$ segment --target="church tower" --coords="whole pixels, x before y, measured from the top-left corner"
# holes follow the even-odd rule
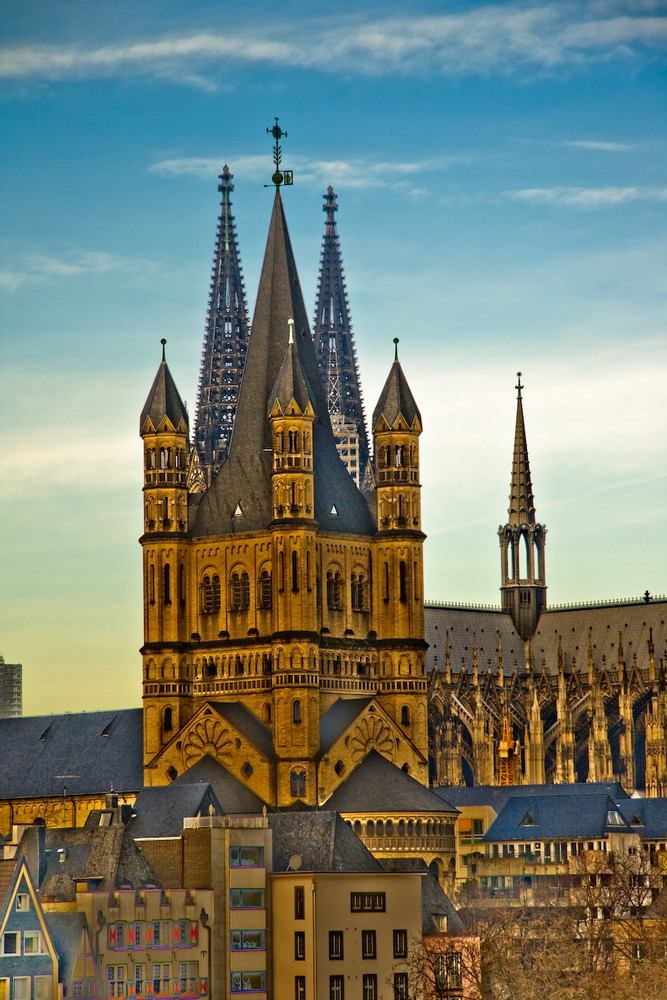
[[[370,752],[376,751],[426,785],[428,781],[423,581],[418,442],[422,420],[397,359],[394,363],[374,415],[376,449],[389,457],[380,471],[387,520],[378,531],[374,505],[368,503],[339,457],[283,209],[279,138],[284,134],[275,121],[274,202],[229,451],[208,487],[188,490],[181,457],[187,453],[187,417],[164,359],[142,414],[141,427],[146,449],[145,610],[144,675],[144,784],[164,785],[205,757],[214,759],[271,806],[321,805]]]
[[[546,606],[545,545],[547,528],[536,522],[536,517],[530,471],[522,402],[522,388],[519,371],[517,387],[517,405],[513,460],[507,524],[498,528],[501,553],[501,597],[503,610],[509,611],[517,631],[525,641],[531,638],[536,628],[541,612]]]
[[[234,218],[231,211],[232,175],[225,164],[218,189],[222,196],[211,282],[206,328],[200,374],[194,442],[197,454],[196,458],[205,484],[210,485],[228,451],[234,420],[250,331],[248,321],[247,307]]]
[[[333,189],[330,185],[324,198],[323,210],[326,214],[326,225],[322,246],[313,331],[322,379],[326,387],[328,408],[338,450],[348,470],[359,487],[364,480],[369,460],[369,447],[359,375],[335,215],[338,207]]]

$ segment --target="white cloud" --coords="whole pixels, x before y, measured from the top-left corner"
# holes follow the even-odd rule
[[[377,18],[368,13],[346,18],[334,28],[324,27],[321,19],[300,20],[298,36],[303,42],[295,42],[294,25],[285,18],[266,25],[264,37],[259,37],[256,25],[227,33],[211,31],[140,41],[129,41],[93,48],[76,45],[40,45],[6,46],[0,54],[0,74],[8,79],[44,78],[48,79],[133,72],[212,90],[223,66],[244,64],[313,69],[337,73],[384,76],[390,73],[453,75],[498,72],[511,74],[528,70],[546,70],[610,58],[632,59],[659,49],[667,34],[664,18],[646,12],[629,3],[614,11],[570,2],[538,4],[512,3],[479,7],[458,13]]]
[[[612,205],[618,205],[633,201],[660,201],[667,200],[667,189],[627,187],[621,188],[611,186],[600,188],[566,187],[557,186],[550,188],[533,188],[503,192],[504,198],[536,205],[556,205],[589,209]]]
[[[124,272],[152,270],[155,266],[152,262],[99,251],[72,251],[59,258],[43,254],[26,253],[22,258],[17,269],[0,271],[0,285],[5,291],[14,292],[27,282],[39,282],[70,278],[85,274],[103,274],[113,272]]]
[[[600,141],[570,141],[563,144],[566,146],[598,151],[621,152],[628,151],[633,148],[631,145]]]

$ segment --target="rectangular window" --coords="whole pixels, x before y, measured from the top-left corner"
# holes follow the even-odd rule
[[[294,954],[295,960],[305,960],[305,932],[301,931],[296,931],[294,937]]]
[[[265,931],[262,929],[254,930],[231,930],[231,951],[246,950],[265,950]]]
[[[230,849],[230,867],[263,867],[263,847],[241,846],[232,846]]]
[[[134,983],[135,995],[138,999],[145,995],[145,966],[142,964],[137,964],[134,968]]]
[[[393,930],[393,954],[394,958],[405,958],[407,955],[407,930],[403,929]]]
[[[171,996],[171,968],[170,963],[153,963],[153,993],[155,997],[164,997]]]
[[[14,977],[14,1000],[30,1000],[31,982],[29,976],[23,976],[19,977]]]
[[[329,1000],[344,1000],[344,977],[340,975],[329,976]]]
[[[386,907],[386,897],[384,892],[370,893],[351,892],[351,912],[384,912]]]
[[[183,996],[193,997],[197,995],[198,962],[180,962],[179,967],[180,995]]]
[[[344,956],[343,945],[343,930],[329,931],[329,956],[330,960],[342,960]]]
[[[24,912],[29,910],[29,904],[30,900],[28,894],[20,893],[16,895],[15,906],[16,911]]]
[[[246,972],[231,972],[231,993],[261,992],[265,990],[265,971],[248,971]]]
[[[362,958],[367,959],[376,959],[376,930],[364,930],[362,933]]]
[[[52,993],[52,976],[48,975],[36,975],[34,978],[34,1000],[50,1000]]]
[[[436,989],[442,992],[453,989],[461,989],[462,985],[461,960],[461,953],[453,953],[451,954],[442,954],[437,956],[434,964],[435,980]]]
[[[394,991],[394,1000],[408,1000],[408,974],[405,972],[394,973],[394,981],[393,985]]]
[[[108,965],[106,970],[107,990],[109,998],[116,998],[125,997],[125,983],[126,979],[125,972],[125,966]]]
[[[41,935],[39,931],[24,931],[24,942],[23,953],[26,955],[37,955],[42,954]]]
[[[377,976],[374,974],[363,974],[363,989],[362,994],[363,1000],[377,1000],[378,995],[377,990]]]
[[[253,888],[234,888],[230,890],[230,906],[232,909],[255,908],[263,908],[264,904],[264,890]]]
[[[7,956],[10,955],[19,955],[21,943],[20,938],[20,932],[8,932],[3,933],[2,946],[2,954]]]
[[[306,1000],[306,980],[304,976],[295,976],[295,1000]]]
[[[10,1000],[10,982],[9,978],[0,977],[0,1000]]]
[[[305,888],[302,886],[295,886],[294,891],[294,915],[295,919],[305,919]]]

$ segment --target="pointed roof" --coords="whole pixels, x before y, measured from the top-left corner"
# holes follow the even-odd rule
[[[361,386],[345,282],[339,238],[337,233],[335,216],[338,206],[333,188],[329,184],[322,208],[326,215],[325,233],[323,238],[320,262],[319,279],[313,325],[313,333],[322,380],[325,384],[330,416],[336,415],[352,422],[359,439],[359,466],[362,471],[366,468],[369,457],[369,448]]]
[[[201,758],[190,768],[172,782],[169,788],[183,784],[197,784],[211,788],[221,805],[224,814],[247,814],[260,813],[266,803],[244,783],[237,778],[218,761],[208,754]]]
[[[165,348],[166,340],[162,339],[163,350],[162,359],[146,401],[142,410],[140,421],[140,434],[144,430],[147,418],[149,419],[156,430],[166,416],[175,428],[179,426],[180,419],[184,420],[186,429],[189,425],[187,412],[179,394],[165,359]]]
[[[180,836],[184,817],[209,816],[211,807],[214,815],[222,815],[224,811],[215,793],[209,784],[199,783],[184,783],[176,785],[172,783],[165,786],[144,787],[137,797],[133,806],[134,815],[129,825],[129,831],[134,839]]]
[[[394,342],[396,346],[394,361],[373,413],[372,427],[374,431],[382,417],[391,429],[399,415],[403,417],[408,427],[412,427],[416,416],[421,428],[421,416],[398,359],[398,339],[394,338]]]
[[[329,530],[369,534],[375,530],[368,508],[338,456],[328,415],[324,388],[321,382],[279,190],[275,198],[233,434],[228,457],[194,514],[192,528],[193,537],[263,529],[272,521],[271,487],[272,445],[270,426],[267,414],[270,394],[276,383],[288,346],[288,319],[294,319],[294,338],[304,375],[310,390],[316,418],[313,430],[313,455],[315,498],[315,518],[321,527]],[[239,502],[244,516],[232,516]],[[334,504],[339,514],[330,513]]]
[[[234,218],[231,209],[232,176],[226,164],[220,176],[218,189],[222,195],[211,281],[206,326],[200,372],[195,433],[195,441],[201,464],[208,484],[226,456],[230,441],[250,333],[246,297]]]
[[[285,412],[293,399],[303,414],[310,403],[312,407],[312,394],[299,357],[296,343],[290,338],[285,355],[274,386],[269,396],[268,413],[270,414],[277,400],[282,411]]]
[[[375,750],[371,750],[363,760],[339,786],[325,803],[326,808],[342,812],[356,811],[361,812],[413,810],[456,814],[458,810],[383,756]]]
[[[508,513],[508,523],[513,526],[526,525],[535,525],[536,517],[530,471],[522,402],[520,374],[518,372],[516,421],[511,482]]]

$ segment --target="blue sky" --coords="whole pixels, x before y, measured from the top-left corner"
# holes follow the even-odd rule
[[[249,303],[253,307],[271,207],[271,145],[265,131],[277,115],[285,130],[284,165],[294,170],[295,185],[284,195],[306,306],[313,313],[323,222],[322,195],[331,182],[339,198],[338,222],[367,413],[371,413],[393,357],[393,336],[424,419],[422,458],[427,598],[497,604],[499,580],[497,528],[506,518],[514,421],[516,370],[520,370],[538,518],[548,527],[547,579],[551,604],[666,592],[666,504],[665,179],[665,5],[648,1],[390,4],[338,3],[88,2],[4,0],[0,8],[1,226],[0,230],[2,494],[2,572],[0,651],[8,662],[23,662],[25,714],[140,703],[141,587],[141,456],[137,421],[166,339],[169,365],[193,418],[219,198],[216,177],[226,161],[235,177],[233,200]]]

